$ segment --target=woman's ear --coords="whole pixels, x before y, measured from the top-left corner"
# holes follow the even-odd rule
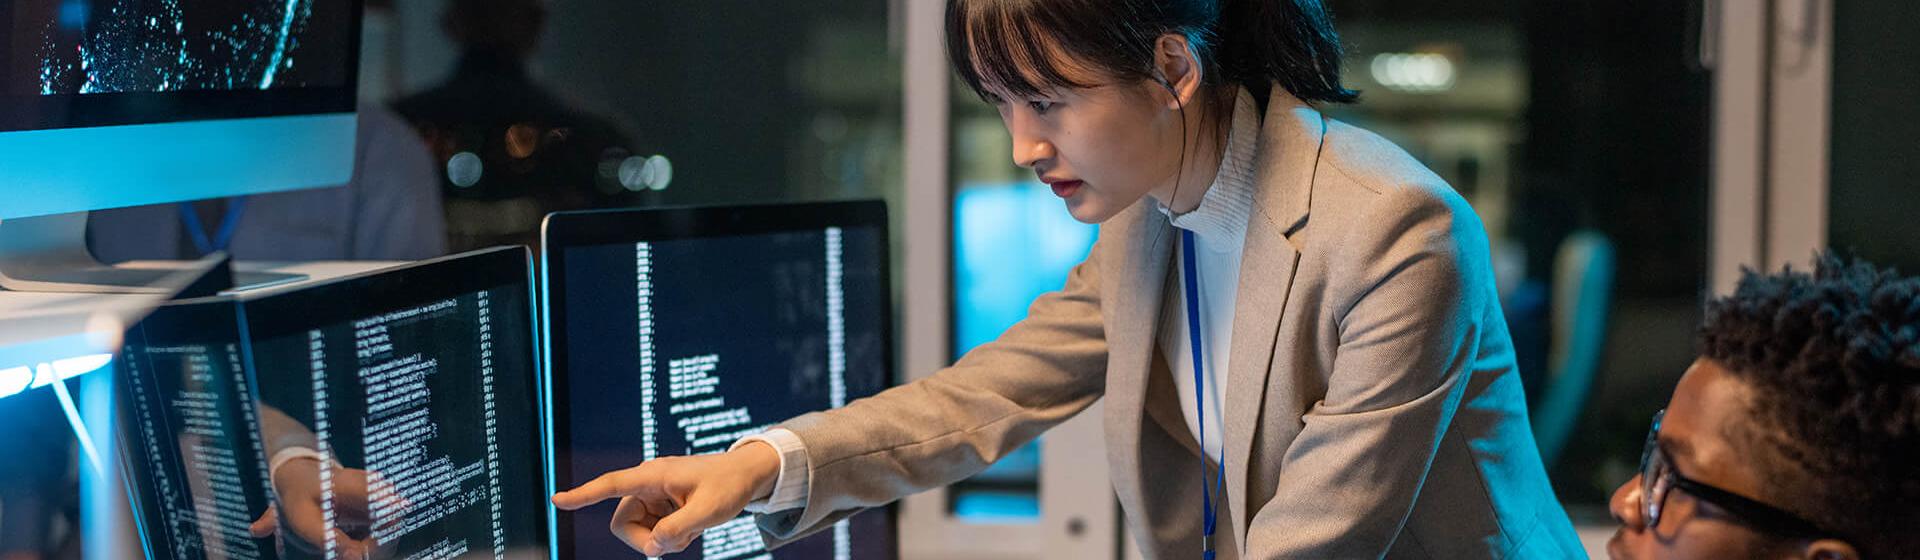
[[[1203,80],[1202,68],[1188,38],[1181,34],[1169,33],[1160,36],[1155,42],[1154,57],[1154,68],[1158,74],[1163,91],[1170,96],[1166,101],[1168,109],[1177,110],[1191,104],[1198,93]]]
[[[1860,560],[1860,555],[1856,549],[1846,542],[1835,539],[1818,539],[1806,545],[1800,557],[1810,560]]]

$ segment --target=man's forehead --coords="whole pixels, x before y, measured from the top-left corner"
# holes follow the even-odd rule
[[[1752,480],[1750,464],[1754,459],[1746,438],[1734,437],[1742,430],[1749,429],[1753,420],[1748,402],[1751,390],[1721,366],[1708,360],[1700,360],[1689,369],[1676,388],[1662,423],[1660,438],[1662,444],[1689,477],[1726,477]]]

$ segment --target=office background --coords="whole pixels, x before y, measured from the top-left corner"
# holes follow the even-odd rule
[[[1469,199],[1490,229],[1506,313],[1518,344],[1534,418],[1557,490],[1584,532],[1597,539],[1612,531],[1603,504],[1611,488],[1633,475],[1646,425],[1692,358],[1691,335],[1704,296],[1729,289],[1740,268],[1805,263],[1816,247],[1833,246],[1909,272],[1920,270],[1920,162],[1905,153],[1920,132],[1920,114],[1906,99],[1920,82],[1920,41],[1907,31],[1920,20],[1920,5],[1894,0],[1627,0],[1597,3],[1502,0],[1327,0],[1348,49],[1346,83],[1363,92],[1359,104],[1327,108],[1330,114],[1384,134],[1427,164]],[[361,74],[362,106],[387,107],[422,130],[444,204],[450,251],[500,233],[484,222],[506,203],[461,190],[459,132],[409,108],[457,86],[463,71],[550,94],[542,110],[567,117],[569,133],[612,138],[591,146],[516,141],[530,131],[508,122],[506,160],[484,162],[513,171],[544,149],[588,150],[602,165],[570,187],[592,192],[556,204],[570,207],[717,204],[882,197],[891,209],[901,369],[906,378],[924,376],[1018,320],[1035,294],[1058,286],[1092,241],[1095,228],[1073,222],[1031,174],[1010,164],[1007,136],[993,110],[949,77],[937,0],[702,1],[550,0],[536,28],[489,29],[535,38],[523,61],[481,57],[448,27],[456,12],[515,14],[531,0],[368,0]],[[1105,481],[1095,410],[973,480],[908,500],[901,508],[902,545],[908,558],[1118,558],[1130,553]],[[605,186],[626,156],[654,154],[670,159],[674,178],[664,190]],[[529,171],[527,185],[557,180]]]

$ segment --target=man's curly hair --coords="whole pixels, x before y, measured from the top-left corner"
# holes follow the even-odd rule
[[[1703,357],[1718,363],[1753,389],[1750,413],[1753,424],[1736,431],[1757,448],[1754,463],[1765,478],[1762,500],[1805,517],[1853,544],[1867,559],[1920,556],[1920,278],[1903,277],[1860,260],[1844,260],[1830,253],[1818,255],[1812,273],[1796,272],[1791,267],[1770,276],[1746,270],[1734,295],[1709,302],[1697,339]]]

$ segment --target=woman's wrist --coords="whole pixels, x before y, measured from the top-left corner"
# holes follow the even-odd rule
[[[779,452],[773,445],[763,441],[751,440],[728,452],[728,455],[736,456],[752,480],[752,495],[749,500],[760,500],[770,498],[775,488],[781,468]]]

